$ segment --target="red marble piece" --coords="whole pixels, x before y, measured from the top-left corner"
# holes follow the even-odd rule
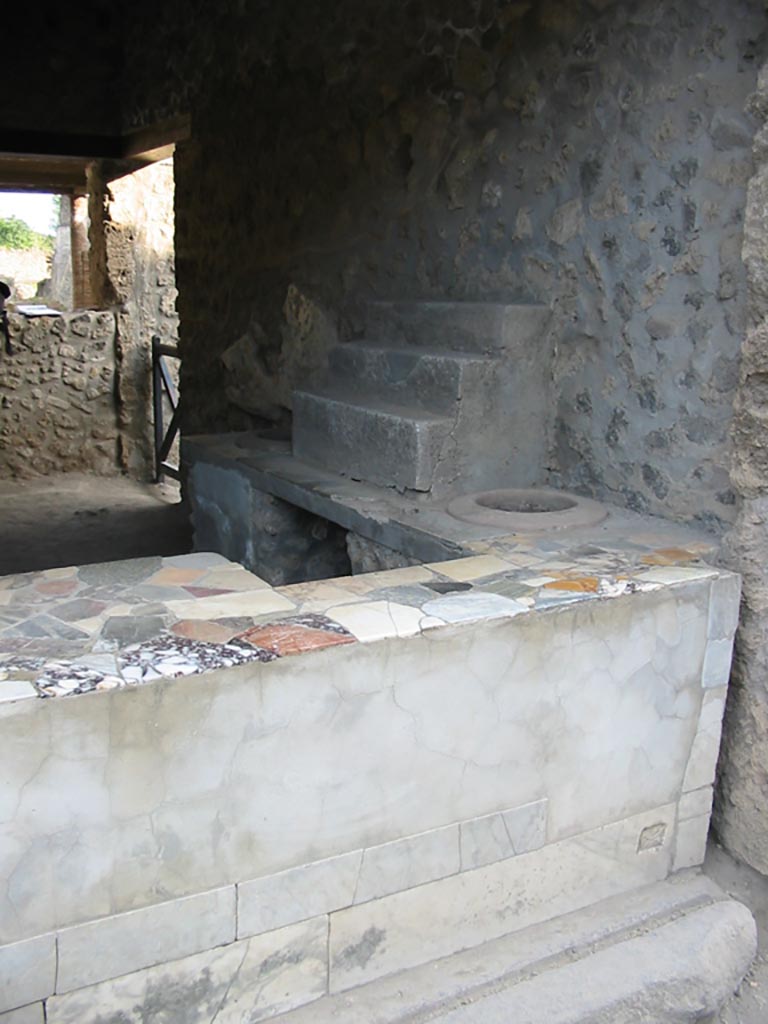
[[[69,580],[64,579],[62,580],[49,580],[35,584],[35,590],[39,593],[48,596],[66,596],[72,594],[78,587],[79,581],[75,579]]]
[[[271,651],[279,656],[291,655],[338,645],[343,645],[357,642],[355,637],[327,630],[308,627],[292,623],[286,624],[275,623],[262,626],[257,626],[239,635],[239,639],[258,647]]]

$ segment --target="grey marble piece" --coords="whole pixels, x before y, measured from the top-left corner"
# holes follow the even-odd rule
[[[145,580],[162,568],[163,560],[160,556],[148,557],[82,566],[78,570],[78,577],[82,582],[93,585],[111,585],[132,586]]]
[[[148,640],[157,636],[165,627],[165,616],[125,615],[107,617],[101,632],[102,638],[116,641],[119,646],[126,646]]]

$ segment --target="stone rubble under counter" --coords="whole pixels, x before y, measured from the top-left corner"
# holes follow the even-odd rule
[[[273,588],[241,566],[213,553],[147,558],[51,570],[0,578],[0,704],[36,696],[68,696],[202,673],[252,662],[267,662],[336,645],[412,636],[439,626],[546,610],[582,601],[613,598],[719,574],[702,560],[715,555],[716,543],[704,534],[616,510],[603,527],[542,537],[520,535],[472,545],[478,553],[465,558],[345,578]],[[729,638],[714,639],[707,663],[709,686],[719,686],[730,658]]]

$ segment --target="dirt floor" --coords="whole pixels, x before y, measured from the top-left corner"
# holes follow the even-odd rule
[[[736,861],[727,854],[715,841],[710,840],[704,871],[727,893],[748,906],[756,920],[758,931],[758,955],[750,971],[736,994],[728,1003],[718,1019],[720,1024],[768,1024],[768,879],[751,868]]]
[[[84,564],[158,554],[167,555],[186,553],[191,550],[192,536],[185,509],[180,501],[178,485],[172,482],[155,485],[137,483],[124,477],[99,478],[76,473],[22,481],[0,481],[0,575],[78,564]]]

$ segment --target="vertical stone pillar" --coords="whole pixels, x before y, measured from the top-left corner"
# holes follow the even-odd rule
[[[73,304],[75,309],[87,309],[95,306],[91,285],[89,242],[88,196],[76,196],[72,198],[71,239],[73,294]]]

